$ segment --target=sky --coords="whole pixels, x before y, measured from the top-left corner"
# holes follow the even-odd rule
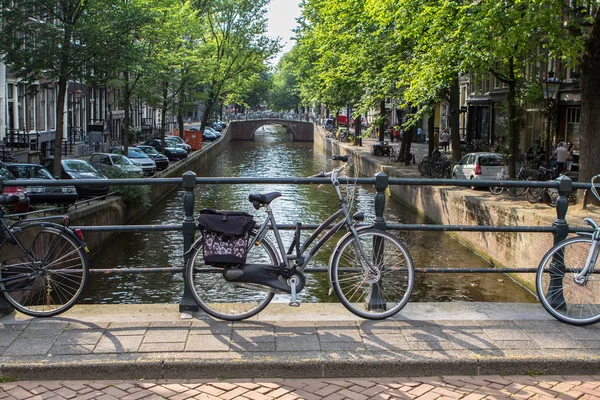
[[[273,60],[273,64],[275,65],[283,54],[291,50],[295,42],[290,38],[294,35],[292,31],[297,25],[296,20],[301,14],[300,8],[298,4],[300,0],[271,0],[268,12],[268,28],[267,35],[274,38],[279,36],[281,39],[281,44],[284,46],[281,53]]]

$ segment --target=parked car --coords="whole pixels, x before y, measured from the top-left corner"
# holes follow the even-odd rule
[[[494,180],[499,179],[499,175],[503,169],[504,169],[507,174],[507,166],[508,162],[506,156],[497,153],[481,152],[467,154],[456,164],[452,172],[452,178],[457,179],[482,180]]]
[[[61,162],[61,179],[71,179],[78,180],[83,179],[106,180],[107,177],[94,168],[88,161],[77,159],[63,159]],[[76,186],[79,197],[94,197],[107,195],[109,191],[109,187],[106,185],[99,186],[93,185],[86,185],[82,186]],[[53,171],[54,165],[54,158],[48,158],[42,161],[41,165],[50,171]]]
[[[214,124],[216,124],[220,125],[222,129],[225,129],[227,126],[228,125],[224,122],[220,120],[216,120]]]
[[[220,123],[214,122],[209,126],[216,131],[220,132],[224,129],[223,128]]]
[[[162,152],[170,161],[178,161],[182,159],[187,158],[188,154],[186,150],[178,148],[171,146],[170,142],[165,141],[166,146],[163,153],[161,138],[156,138],[148,141],[143,144],[148,145],[154,147],[158,152]]]
[[[5,205],[5,208],[11,213],[23,213],[29,210],[30,203],[30,199],[27,193],[27,188],[20,186],[4,186],[2,193],[6,195],[15,195],[19,197],[19,201],[17,203]],[[6,168],[2,167],[0,170],[0,179],[5,180],[17,180]]]
[[[203,142],[212,142],[218,139],[218,138],[214,131],[206,129],[205,129],[202,135],[202,138]]]
[[[167,168],[169,163],[169,159],[164,155],[158,152],[154,147],[147,145],[137,145],[136,147],[141,150],[150,158],[155,162],[157,170],[163,170]]]
[[[175,144],[174,148],[175,147],[185,149],[188,154],[192,152],[192,147],[181,138],[179,136],[167,135],[169,136],[165,136],[165,140]]]
[[[111,172],[116,171],[123,173],[128,176],[135,177],[143,177],[144,173],[142,169],[134,164],[130,159],[120,154],[110,153],[93,153],[90,159],[90,164],[98,170],[106,174],[110,177]]]
[[[129,146],[128,151],[127,158],[129,158],[133,164],[139,167],[143,170],[145,175],[151,175],[155,173],[156,169],[156,164],[146,153],[134,146]],[[112,153],[124,155],[124,148],[121,146],[116,146],[110,149],[111,154]]]
[[[78,195],[75,187],[70,185],[54,186],[47,186],[42,185],[38,186],[27,186],[26,190],[32,205],[43,203],[52,203],[64,205],[72,204],[77,200]],[[56,180],[49,171],[39,164],[21,163],[5,163],[5,168],[18,180]]]
[[[216,130],[211,127],[206,127],[205,132],[208,131],[215,135],[218,139],[219,138],[223,135],[222,134],[221,132]]]

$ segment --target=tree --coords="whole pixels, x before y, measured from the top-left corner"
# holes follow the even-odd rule
[[[597,134],[600,130],[600,99],[598,95],[600,88],[600,74],[596,71],[600,61],[600,14],[597,9],[596,14],[591,16],[591,21],[584,21],[592,24],[589,36],[585,42],[585,49],[583,55],[581,66],[582,74],[581,78],[582,92],[582,130],[580,138],[580,160],[579,181],[584,182],[589,182],[592,177],[600,173],[600,141]],[[579,194],[580,200],[584,194]],[[578,29],[583,28],[580,25]]]
[[[39,81],[43,84],[56,83],[58,88],[56,107],[56,128],[54,150],[54,174],[59,177],[62,154],[62,144],[65,127],[65,100],[69,81],[82,79],[90,73],[95,63],[114,58],[113,47],[114,32],[106,28],[104,22],[122,11],[122,4],[115,0],[20,0],[15,2],[3,2],[1,18],[3,22],[0,38],[0,50],[4,61],[22,82],[29,84]]]
[[[205,68],[205,80],[203,84],[205,110],[201,121],[202,129],[206,126],[214,107],[222,102],[224,93],[231,93],[230,86],[238,77],[248,77],[262,72],[266,61],[279,51],[278,41],[270,39],[265,36],[266,28],[266,6],[269,0],[211,0],[206,3],[204,18],[206,30],[201,39],[209,51],[201,62]]]
[[[552,0],[507,0],[500,2],[492,0],[471,3],[463,8],[459,24],[464,44],[461,48],[462,70],[485,74],[489,73],[508,87],[506,102],[507,106],[509,157],[510,155],[509,172],[511,176],[515,176],[515,156],[518,151],[520,128],[520,109],[528,88],[539,85],[540,71],[534,66],[541,65],[551,57],[555,56],[566,49],[575,50],[579,47],[562,27],[563,17],[563,3]]]

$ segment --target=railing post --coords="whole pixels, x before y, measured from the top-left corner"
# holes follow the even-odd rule
[[[386,225],[384,217],[385,203],[385,191],[388,187],[388,176],[381,172],[375,175],[375,187],[376,191],[374,207],[375,205],[375,217],[373,221],[373,228],[381,230],[386,230]],[[385,300],[380,290],[381,281],[373,285],[372,283],[368,297],[368,310],[378,310],[382,311],[386,310],[386,305]],[[373,247],[375,250],[373,256],[373,262],[377,265],[381,265],[383,246],[383,239],[376,237],[373,240]]]
[[[183,198],[183,205],[185,214],[185,218],[183,224],[184,252],[184,266],[187,262],[189,257],[187,253],[193,243],[195,234],[194,207],[195,199],[194,190],[196,182],[196,173],[189,171],[183,174],[183,187],[185,191]],[[186,284],[184,287],[184,292],[179,307],[180,312],[190,311],[194,312],[199,310],[199,308],[192,296],[187,285],[187,277],[183,277]]]
[[[566,216],[568,208],[568,196],[572,189],[572,181],[568,176],[564,175],[557,178],[559,185],[559,196],[556,203],[557,218],[552,225],[557,229],[554,235],[554,246],[567,238],[569,226],[566,220]],[[562,291],[563,289],[562,281],[565,274],[564,253],[561,251],[555,253],[551,262],[549,289],[547,293],[552,293],[552,297],[549,301],[554,308],[560,307],[564,307],[565,302]]]

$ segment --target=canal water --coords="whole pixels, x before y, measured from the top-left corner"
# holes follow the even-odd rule
[[[198,176],[267,177],[305,177],[341,165],[326,157],[320,149],[315,149],[311,143],[289,141],[284,129],[277,126],[268,126],[258,130],[254,141],[232,141],[222,154],[196,172]],[[279,191],[284,195],[271,204],[279,224],[299,223],[319,224],[337,209],[337,198],[331,185],[268,185],[258,184],[236,185],[198,185],[195,191],[196,198],[195,211],[205,208],[241,210],[254,214],[257,220],[263,220],[263,211],[255,211],[247,199],[249,194]],[[457,273],[450,274],[418,273],[411,301],[443,301],[536,302],[536,298],[506,275]],[[183,240],[181,232],[157,232],[153,233],[124,233],[117,236],[91,260],[91,268],[123,268],[183,266]],[[183,292],[184,282],[182,274],[149,273],[145,274],[91,275],[84,297],[83,303],[178,303]],[[396,232],[408,246],[416,267],[490,267],[486,261],[451,237],[447,232]],[[182,203],[183,191],[176,191],[151,209],[137,224],[167,224],[180,223],[184,217]],[[313,273],[307,275],[307,285],[299,297],[305,302],[336,302],[335,295],[328,295],[327,274]],[[387,222],[412,224],[428,222],[388,195],[386,199],[385,218]],[[374,216],[374,187],[358,185],[354,191],[353,210],[364,212],[369,222]],[[322,248],[309,266],[326,268],[332,250],[336,242],[336,238]],[[286,246],[290,243],[293,232],[287,231],[283,233]],[[302,237],[307,238],[311,233],[305,230]]]

